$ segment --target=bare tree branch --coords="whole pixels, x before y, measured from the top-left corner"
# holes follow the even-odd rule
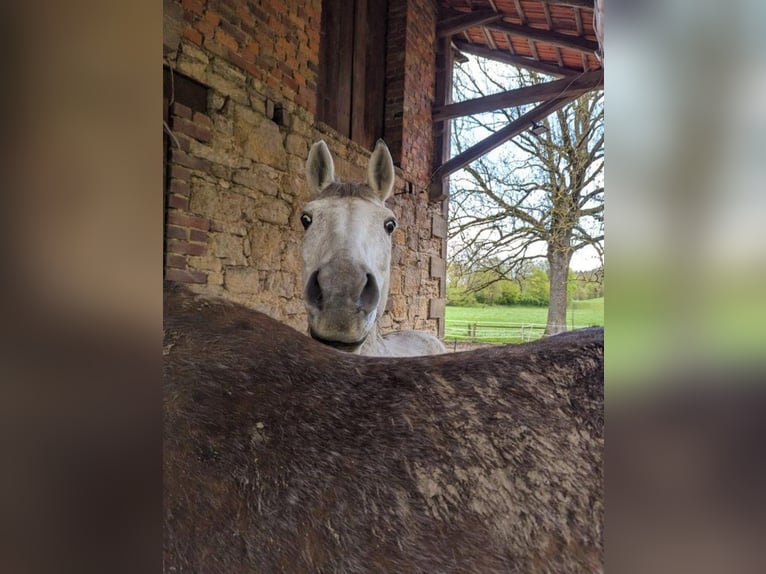
[[[548,325],[565,323],[559,315],[566,312],[566,287],[568,267],[573,253],[589,245],[603,255],[603,217],[604,119],[603,92],[595,91],[583,96],[541,121],[546,130],[542,135],[523,131],[509,142],[451,176],[449,238],[451,259],[469,273],[484,272],[470,287],[475,291],[512,276],[530,262],[544,258],[548,262],[551,296]],[[490,62],[469,59],[469,63],[455,69],[455,102],[543,82],[541,75]],[[453,119],[453,149],[460,152],[527,112],[529,105]]]

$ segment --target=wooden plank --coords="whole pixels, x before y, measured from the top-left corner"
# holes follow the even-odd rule
[[[513,45],[511,37],[506,33],[505,32],[502,36],[508,45],[508,51],[509,51],[511,55],[515,55],[516,53],[514,48]]]
[[[557,61],[559,66],[564,66],[564,63],[561,51],[561,48],[557,47],[554,47],[555,52]]]
[[[367,70],[367,56],[366,41],[368,29],[368,0],[355,0],[355,10],[350,11],[354,14],[354,26],[351,75],[349,79],[351,84],[350,109],[350,139],[369,149],[371,147],[367,143],[367,131],[365,123],[365,108],[367,100],[367,86],[366,82]]]
[[[337,126],[337,80],[340,74],[339,60],[335,55],[340,35],[340,16],[337,9],[337,0],[326,0],[322,12],[320,51],[320,72],[318,76],[318,117],[324,122],[333,127]]]
[[[454,16],[448,17],[437,23],[437,37],[441,38],[451,36],[459,33],[469,28],[480,26],[491,22],[495,22],[503,18],[503,14],[490,10],[480,10],[482,11],[471,12]]]
[[[574,100],[578,96],[567,96],[547,101],[513,121],[505,127],[449,160],[437,169],[432,176],[432,189],[442,185],[441,180],[472,162],[530,127],[535,123]]]
[[[383,127],[385,116],[385,64],[386,20],[388,8],[388,0],[356,0],[354,10],[346,10],[353,18],[353,25],[351,58],[351,67],[345,78],[338,78],[339,96],[345,98],[345,91],[348,90],[349,133],[343,132],[345,106],[345,102],[338,102],[338,119],[336,129],[366,149],[372,149],[377,139],[383,136]]]
[[[383,136],[385,113],[386,40],[386,32],[388,9],[388,0],[367,0],[368,4],[367,53],[367,67],[365,79],[366,85],[365,123],[366,129],[366,143],[362,145],[367,149],[372,149],[376,141]]]
[[[557,5],[568,6],[572,7],[588,9],[592,11],[594,10],[594,0],[540,0],[543,4]]]
[[[508,33],[513,36],[517,36],[535,40],[551,44],[555,46],[576,50],[581,52],[592,53],[598,50],[598,43],[582,38],[525,26],[504,22],[493,22],[485,26],[490,29]]]
[[[349,8],[343,0],[328,0],[326,4],[332,4],[334,10],[338,12],[340,24],[339,34],[336,53],[327,55],[330,59],[334,58],[338,60],[338,75],[335,79],[337,88],[335,93],[337,101],[336,129],[345,136],[350,137],[351,133],[352,100],[353,92],[352,84],[353,74],[354,36],[355,10]]]
[[[459,51],[509,64],[514,66],[547,74],[557,77],[571,76],[580,72],[580,70],[560,67],[555,65],[542,62],[538,62],[532,59],[512,54],[497,50],[492,50],[483,45],[475,44],[455,39],[453,42]]]
[[[598,70],[575,77],[563,79],[521,88],[452,104],[434,107],[432,115],[434,121],[441,121],[452,118],[480,113],[505,108],[566,96],[578,96],[595,89],[603,89],[604,81],[603,70]]]
[[[573,13],[574,11],[577,33],[578,36],[583,36],[584,32],[582,16],[579,8],[573,8]]]
[[[519,17],[520,21],[522,25],[527,25],[527,19],[522,6],[520,0],[514,0],[514,3],[516,11]]]
[[[536,61],[540,61],[540,56],[538,52],[536,43],[533,39],[529,39],[527,40],[530,50],[530,51],[533,57]]]
[[[547,25],[549,31],[553,29],[553,24],[549,6],[547,6],[549,5],[544,3],[543,6],[543,10]]]
[[[497,50],[497,46],[495,42],[491,32],[486,28],[482,27],[482,32],[486,40],[487,44],[488,47],[493,50]]]

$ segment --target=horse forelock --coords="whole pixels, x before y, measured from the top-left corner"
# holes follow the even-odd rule
[[[380,203],[380,199],[377,193],[372,190],[366,183],[356,182],[334,182],[328,186],[318,195],[317,199],[334,198],[343,198],[352,197],[364,199],[376,203]]]

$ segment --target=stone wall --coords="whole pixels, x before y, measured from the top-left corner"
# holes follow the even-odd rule
[[[309,146],[320,137],[326,140],[335,160],[338,177],[363,181],[370,153],[315,119],[321,1],[247,2],[240,0],[165,0],[165,65],[207,87],[204,109],[198,110],[177,101],[170,106],[167,122],[172,132],[167,165],[166,238],[165,277],[189,283],[193,289],[246,304],[303,331],[306,325],[301,286],[300,211],[309,196],[303,173]],[[415,150],[430,143],[431,130],[420,127],[430,120],[430,105],[423,104],[432,96],[433,60],[432,56],[402,81],[430,72],[419,105],[407,111],[411,126],[430,140],[408,133],[407,121],[400,128],[402,157],[428,156],[427,165],[414,160],[400,160],[393,199],[388,200],[400,223],[393,237],[392,277],[388,311],[379,320],[384,331],[411,328],[442,332],[446,224],[442,216],[442,205],[428,202],[427,183],[431,149]],[[408,10],[404,22],[406,35],[423,33],[414,23],[419,20]],[[430,5],[429,0],[420,0],[415,4]]]

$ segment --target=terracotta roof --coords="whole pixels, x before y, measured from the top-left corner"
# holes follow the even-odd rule
[[[598,57],[599,45],[594,24],[594,1],[584,0],[439,0],[439,21],[436,31],[446,37],[452,36],[452,45],[462,52],[478,54],[506,61],[513,64],[559,75],[567,75],[600,69],[602,65]]]

